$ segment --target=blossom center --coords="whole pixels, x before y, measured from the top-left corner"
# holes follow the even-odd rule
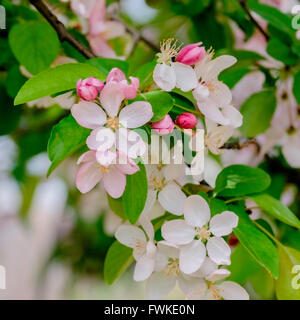
[[[197,235],[200,239],[207,240],[210,238],[211,232],[205,227],[200,228],[196,227],[196,229],[195,227]]]
[[[110,169],[109,170],[109,166],[105,166],[101,164],[98,164],[101,169],[102,173],[108,173]]]
[[[179,265],[179,259],[177,259],[169,258],[168,265],[166,266],[165,271],[168,276],[172,275],[177,277],[178,276],[180,272]]]
[[[143,253],[146,249],[146,243],[143,241],[139,239],[136,239],[135,242],[135,251],[138,255]]]
[[[119,128],[119,123],[118,118],[109,118],[107,121],[108,126],[113,129],[115,129]]]
[[[160,48],[161,52],[157,54],[158,59],[157,60],[158,63],[164,63],[168,65],[171,63],[173,57],[176,57],[182,45],[178,44],[178,40],[176,40],[172,38],[165,40],[160,44]]]
[[[214,284],[215,283],[211,283],[209,284],[209,288],[211,291],[212,295],[215,300],[221,300],[223,298],[218,289]]]

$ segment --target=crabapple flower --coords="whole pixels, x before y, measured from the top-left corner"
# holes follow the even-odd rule
[[[76,85],[76,89],[78,96],[84,100],[88,101],[95,100],[97,97],[99,92],[103,89],[104,85],[105,84],[101,81],[93,77],[88,78],[83,80],[81,79],[78,80]]]
[[[123,193],[125,189],[126,183],[126,174],[130,175],[135,173],[139,171],[139,167],[135,163],[133,160],[127,159],[127,163],[123,163],[125,162],[104,166],[97,161],[96,151],[90,150],[81,155],[77,163],[81,165],[77,173],[76,178],[76,185],[81,193],[87,193],[92,189],[101,181],[102,181],[104,188],[109,195],[114,198],[119,198]],[[119,153],[118,153],[118,159],[125,156]]]
[[[197,43],[191,44],[184,47],[180,50],[176,58],[176,61],[187,65],[194,65],[204,58],[206,52],[204,47],[199,47],[202,43],[203,42],[199,42]]]
[[[168,243],[164,241],[160,241],[157,245],[157,250],[154,271],[147,281],[146,286],[146,293],[150,299],[159,299],[167,295],[175,286],[177,281],[182,291],[187,294],[191,292],[196,289],[198,284],[196,278],[192,278],[182,273],[179,267],[179,253],[178,246],[173,245]]]
[[[291,167],[296,168],[300,168],[300,147],[299,149],[300,143],[300,131],[298,131],[286,136],[283,142],[282,151],[283,154],[286,160]]]
[[[210,51],[206,53],[206,55],[195,67],[195,71],[199,82],[193,91],[193,95],[197,102],[197,105],[199,109],[206,117],[215,122],[222,125],[228,125],[236,127],[240,126],[239,121],[240,118],[238,110],[231,106],[232,96],[230,89],[222,82],[218,80],[218,76],[222,71],[236,63],[237,60],[233,56],[225,55],[212,59],[214,53]]]
[[[172,58],[176,57],[178,50],[176,40],[174,43],[173,39],[169,39],[163,42],[161,46],[161,53],[158,54],[157,64],[154,69],[153,76],[154,81],[158,87],[165,91],[172,91],[176,87],[185,92],[190,91],[197,86],[197,79],[196,74],[194,70],[191,66],[178,62],[173,62]]]
[[[136,261],[136,264],[133,277],[135,281],[143,281],[149,278],[154,270],[156,254],[156,246],[154,243],[154,231],[153,226],[149,220],[143,218],[140,222],[145,231],[136,226],[126,225],[122,225],[116,230],[115,236],[118,241],[124,245],[133,249],[133,255]],[[148,241],[146,238],[147,235]]]
[[[123,71],[117,68],[113,68],[109,73],[106,80],[106,83],[115,82],[119,83],[122,87],[124,94],[125,99],[133,99],[136,97],[138,88],[139,86],[139,79],[135,77],[129,77],[130,81],[131,79],[131,84],[129,84]]]
[[[196,117],[196,116],[191,113],[185,112],[187,113],[183,113],[176,118],[176,123],[180,128],[187,129],[192,129],[195,127],[196,127],[198,121]]]
[[[121,36],[125,33],[125,29],[124,25],[119,22],[115,21],[109,21],[105,19],[106,11],[106,0],[96,0],[89,16],[89,33],[88,38],[90,45],[92,49],[96,55],[108,58],[116,58],[116,54],[107,42],[107,40]]]
[[[120,110],[122,102],[125,99],[122,84],[114,82],[108,82],[101,92],[100,99],[102,108],[95,103],[82,101],[72,107],[71,112],[79,125],[93,130],[87,140],[87,146],[92,150],[97,150],[96,156],[102,165],[107,165],[107,158],[102,155],[108,155],[113,161],[116,157],[116,149],[125,154],[130,158],[134,159],[143,154],[146,148],[144,142],[139,134],[129,129],[133,128],[137,128],[149,122],[153,115],[152,108],[148,102],[142,101],[136,101],[126,106]],[[103,153],[109,149],[111,153]]]
[[[207,252],[209,257],[216,263],[229,265],[230,261],[231,249],[222,237],[231,233],[233,228],[237,226],[238,222],[238,216],[229,210],[216,215],[211,218],[210,209],[205,199],[198,195],[192,195],[185,200],[184,207],[184,220],[174,220],[165,222],[162,228],[162,236],[167,242],[180,246],[180,253],[179,258],[180,268],[184,273],[189,274],[197,271],[201,266],[204,261]]]
[[[164,118],[158,121],[154,122],[152,122],[151,127],[160,135],[166,135],[172,132],[175,126],[175,125],[171,117],[167,114]]]
[[[218,265],[210,259],[207,256],[200,270],[192,275],[201,279],[200,281],[196,282],[198,287],[187,295],[186,299],[189,300],[249,300],[249,295],[243,287],[236,283],[232,281],[221,281],[230,275],[230,271],[222,268],[218,269]]]

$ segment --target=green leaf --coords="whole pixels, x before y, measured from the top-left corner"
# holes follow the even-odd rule
[[[267,53],[274,58],[282,62],[287,65],[295,65],[298,61],[299,60],[298,56],[293,53],[290,46],[287,45],[278,39],[276,38],[270,38],[272,39],[268,42],[267,49]]]
[[[94,66],[102,73],[106,75],[110,72],[112,68],[118,68],[120,69],[127,75],[129,67],[128,63],[125,61],[120,60],[118,59],[98,58],[92,58],[94,59],[90,59],[85,63],[87,63]]]
[[[83,78],[81,79],[87,78],[93,76],[101,80],[105,80],[106,76],[95,67],[87,64],[79,63],[71,63],[62,65],[52,68],[43,71],[34,77],[30,79],[23,85],[15,99],[15,105],[24,103],[43,97],[65,91],[70,90],[75,88],[77,83],[78,79]]]
[[[265,212],[269,214],[273,217],[289,225],[300,229],[300,221],[292,211],[278,200],[267,194],[261,194],[257,195],[251,196],[251,199],[257,203]]]
[[[144,165],[140,163],[139,165],[140,171],[132,175],[127,175],[126,178],[127,182],[126,183],[126,187],[124,193],[122,197],[125,211],[127,217],[131,224],[135,224],[138,221],[139,217],[143,210],[146,202],[148,189],[148,185],[147,181],[146,172]]]
[[[143,91],[146,87],[150,85],[153,80],[153,71],[157,63],[156,61],[152,61],[143,65],[136,70],[133,74],[133,76],[139,78],[140,80],[140,90]]]
[[[221,171],[217,177],[216,182],[215,193],[223,197],[237,197],[251,194],[261,192],[268,188],[271,182],[270,176],[266,172],[261,169],[257,168],[253,168],[245,165],[233,165],[227,167]]]
[[[5,82],[5,86],[8,94],[9,94],[10,97],[14,98],[17,94],[19,90],[25,82],[27,80],[21,73],[19,67],[19,65],[14,65],[13,67],[9,69]]]
[[[247,67],[242,67],[240,68],[235,68],[231,70],[230,69],[223,71],[219,78],[222,81],[231,89],[247,74],[252,71],[251,70],[251,69]]]
[[[139,100],[143,100],[147,101],[151,104],[153,112],[153,116],[151,120],[152,122],[157,121],[158,121],[164,118],[167,113],[171,110],[174,104],[174,100],[171,95],[166,92],[162,91],[151,91],[153,92],[148,92],[143,94],[139,94],[134,100],[139,101]]]
[[[279,277],[275,284],[276,293],[278,300],[300,300],[300,290],[299,286],[300,280],[300,252],[292,248],[287,247],[283,246],[279,246],[278,249],[280,262],[280,266]]]
[[[116,279],[120,277],[123,273],[130,265],[134,261],[132,253],[132,249],[123,245],[116,240],[111,246],[108,251],[104,263],[104,279],[108,284],[112,284]]]
[[[35,74],[49,67],[59,53],[60,43],[57,35],[53,28],[46,22],[31,21],[14,25],[9,34],[9,43],[13,53],[16,58],[30,73]]]
[[[251,220],[244,210],[235,206],[228,206],[228,209],[234,211],[239,217],[239,222],[237,227],[233,231],[243,246],[254,259],[264,268],[268,271],[273,278],[277,279],[279,274],[279,260],[277,251],[276,247],[272,241],[264,233],[254,226]]]
[[[269,128],[272,117],[276,108],[276,98],[274,90],[264,90],[249,97],[244,103],[241,107],[241,112],[243,116],[243,124],[240,129],[242,133],[246,136],[250,138],[257,136],[259,134],[265,132]]]
[[[300,71],[298,71],[295,75],[294,77],[293,92],[294,95],[299,105],[300,103]]]
[[[108,203],[111,210],[123,220],[126,220],[126,216],[122,200],[122,198],[116,199],[109,196],[109,194],[107,194]]]
[[[49,158],[52,162],[47,174],[49,176],[58,165],[67,157],[79,149],[84,145],[89,134],[91,130],[79,126],[73,117],[70,115],[60,121],[58,124],[53,127],[48,143],[48,154]]]

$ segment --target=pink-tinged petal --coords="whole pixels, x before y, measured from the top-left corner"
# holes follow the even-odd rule
[[[100,80],[94,77],[90,77],[82,81],[82,84],[89,86],[92,86],[96,88],[99,92],[103,89],[104,85],[104,83]]]
[[[109,150],[104,150],[106,151],[98,151],[96,152],[96,156],[97,162],[106,167],[115,162],[116,156],[116,152],[113,152]]]
[[[191,274],[195,272],[200,268],[203,263],[206,256],[206,249],[204,245],[201,240],[193,240],[190,244],[182,246],[180,250],[179,260],[180,266],[180,270],[186,274]]]
[[[89,22],[90,30],[89,29],[90,34],[94,35],[103,32],[105,27],[104,20],[106,9],[106,5],[105,0],[96,0],[93,7],[89,18]]]
[[[95,103],[91,102],[80,101],[79,103],[74,105],[71,109],[72,116],[74,117],[78,124],[82,126],[87,128],[94,129],[103,125],[106,123],[106,115],[104,111]]]
[[[222,236],[229,235],[232,231],[238,224],[238,216],[234,213],[230,211],[225,211],[220,214],[218,214],[213,217],[212,218],[210,222],[210,230],[214,235],[219,237]]]
[[[113,82],[120,82],[127,79],[126,78],[126,77],[122,70],[121,70],[118,68],[113,68],[109,73],[106,79],[106,83]]]
[[[78,158],[77,163],[78,164],[89,162],[96,162],[96,158],[95,155],[96,155],[95,151],[90,150],[84,153]]]
[[[117,198],[121,197],[125,189],[126,183],[126,176],[119,171],[116,167],[116,166],[113,165],[108,168],[108,172],[105,173],[103,177],[103,185],[108,194],[113,198]]]
[[[184,205],[184,216],[187,223],[192,226],[201,227],[204,225],[209,221],[210,217],[210,209],[205,199],[199,195],[192,195],[187,198]]]
[[[116,165],[117,169],[122,173],[131,175],[139,171],[140,170],[138,165],[131,159],[129,158],[124,154],[120,152],[119,151],[118,158],[118,162]]]
[[[182,245],[191,243],[193,240],[195,236],[195,228],[189,225],[183,220],[178,219],[180,220],[174,220],[168,221],[164,223],[161,230],[163,238],[168,242],[172,244],[178,245]]]
[[[93,52],[98,56],[100,57],[111,58],[115,58],[117,57],[115,52],[114,51],[104,39],[99,35],[93,35],[95,36],[90,36],[88,37],[89,43],[91,47]]]
[[[87,19],[89,18],[91,13],[94,6],[94,0],[72,0],[71,3],[71,9],[78,15],[82,16],[82,17]],[[103,1],[105,0],[100,0]]]
[[[153,116],[153,113],[151,104],[147,102],[143,101],[137,101],[128,105],[121,110],[119,116],[120,123],[125,127],[130,128],[137,128],[142,126],[148,122],[150,121]]]
[[[81,193],[86,193],[93,189],[102,178],[103,176],[101,169],[97,163],[95,162],[89,162],[82,164],[79,169],[76,176],[76,185],[78,189]]]
[[[105,29],[101,34],[102,37],[107,40],[122,36],[125,32],[126,31],[125,27],[122,23],[115,21],[106,21],[105,24]]]
[[[175,126],[175,125],[171,117],[167,114],[164,118],[158,121],[154,122],[152,122],[151,127],[160,135],[166,135],[172,132]]]
[[[100,127],[101,128],[94,129],[88,137],[86,142],[88,147],[93,150],[104,151],[109,149],[114,145],[115,141],[115,134],[110,128]]]
[[[124,94],[126,99],[134,99],[136,97],[139,85],[139,79],[134,77],[130,77],[131,83],[132,84],[128,84],[128,82],[124,83]]]
[[[118,113],[121,104],[125,97],[122,89],[122,85],[120,83],[110,82],[109,83],[105,85],[105,86],[101,92],[100,97],[100,101],[103,107],[106,111],[110,117],[114,118]]]
[[[137,132],[124,128],[120,128],[117,132],[117,149],[121,152],[126,155],[130,158],[135,159],[139,156],[142,156],[145,152],[146,151],[146,147],[145,143],[142,138]]]

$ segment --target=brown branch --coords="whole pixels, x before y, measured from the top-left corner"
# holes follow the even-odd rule
[[[225,143],[221,149],[225,149],[240,150],[247,147],[251,145],[255,145],[259,150],[259,146],[256,140],[255,139],[251,139],[244,142],[236,141],[238,142],[231,142]]]
[[[94,58],[97,56],[92,52],[85,46],[70,34],[66,29],[63,23],[58,20],[56,16],[52,13],[45,3],[41,0],[29,0],[32,5],[40,12],[56,31],[61,42],[65,41],[67,42],[86,57],[87,58]]]
[[[262,27],[255,19],[248,8],[246,2],[248,1],[246,0],[239,0],[239,2],[242,8],[256,27],[261,33],[265,38],[267,42],[268,40],[269,42],[270,37]]]

